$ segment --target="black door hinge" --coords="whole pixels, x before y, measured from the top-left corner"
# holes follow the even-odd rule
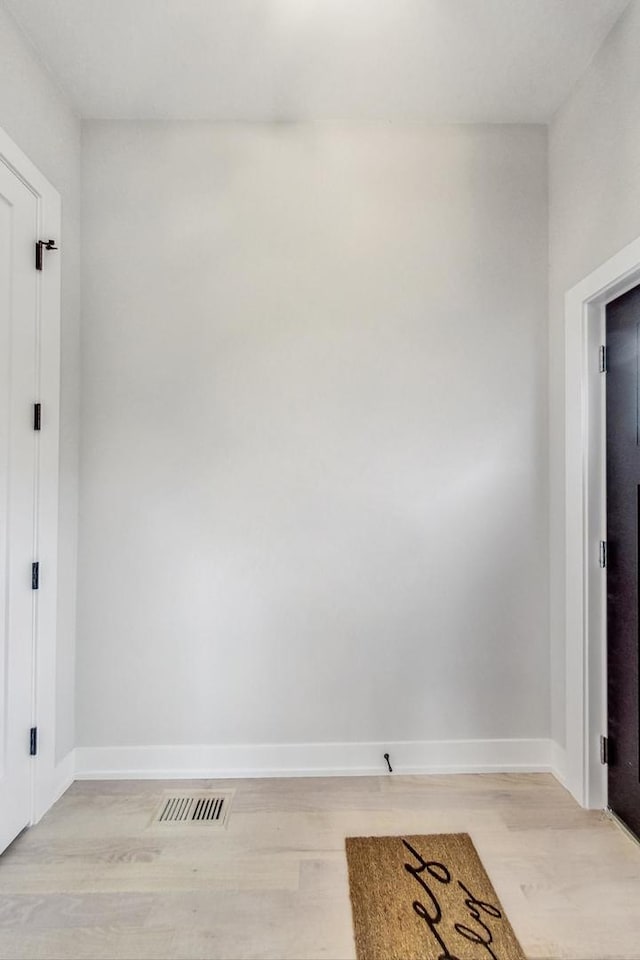
[[[607,348],[605,345],[601,345],[599,349],[599,370],[602,374],[607,372]]]
[[[41,431],[41,403],[34,403],[33,423],[33,427],[34,431]]]
[[[32,590],[39,590],[39,562],[32,562]]]
[[[607,765],[609,762],[609,740],[607,736],[602,735],[600,738],[600,761],[602,765]]]
[[[31,727],[30,730],[30,756],[37,756],[37,744],[38,734],[37,727]]]
[[[599,546],[599,566],[603,569],[607,567],[607,545],[606,541],[600,541]]]
[[[40,240],[35,243],[36,250],[35,255],[35,264],[36,270],[41,271],[43,270],[43,250],[51,251],[60,249],[55,244],[55,240],[44,241]]]

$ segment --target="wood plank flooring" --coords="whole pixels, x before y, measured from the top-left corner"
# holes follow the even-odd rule
[[[583,811],[551,775],[500,775],[393,777],[173,782],[76,782],[39,825],[22,834],[0,859],[0,957],[58,960],[157,958],[231,960],[246,958],[351,960],[354,955],[344,844],[345,836],[469,831],[529,960],[640,960],[640,847],[603,813]],[[228,829],[162,833],[148,824],[164,789],[191,787],[236,788]]]

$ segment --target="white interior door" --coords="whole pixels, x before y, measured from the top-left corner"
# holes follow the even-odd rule
[[[34,711],[33,688],[35,605],[31,579],[35,537],[36,434],[33,428],[33,408],[36,380],[37,313],[37,276],[34,266],[34,247],[37,225],[37,199],[19,178],[0,162],[0,852],[4,849],[31,819],[31,780],[30,733]]]

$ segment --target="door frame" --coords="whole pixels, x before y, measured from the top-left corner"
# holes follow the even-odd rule
[[[38,727],[38,754],[33,758],[30,820],[36,823],[55,800],[63,787],[63,771],[56,765],[56,677],[59,443],[61,252],[46,256],[43,272],[35,272],[37,281],[36,378],[34,402],[42,402],[42,426],[37,445],[34,493],[34,555],[24,561],[38,560],[42,571],[41,584],[34,602],[34,647],[32,693],[32,724]],[[54,238],[61,241],[61,196],[0,126],[0,161],[26,186],[36,199],[37,219],[34,240],[34,259],[36,240]]]
[[[606,304],[640,283],[640,241],[640,237],[609,259],[567,292],[565,302],[565,614],[566,647],[565,672],[566,746],[563,779],[568,789],[585,808],[601,809],[607,806],[607,769],[600,763],[600,736],[607,733],[606,662],[606,570],[599,566],[599,542],[606,539],[606,378],[599,370],[599,346],[605,343]]]

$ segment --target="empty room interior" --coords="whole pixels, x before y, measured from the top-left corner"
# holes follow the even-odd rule
[[[0,0],[0,958],[163,960],[640,960],[640,0]]]

